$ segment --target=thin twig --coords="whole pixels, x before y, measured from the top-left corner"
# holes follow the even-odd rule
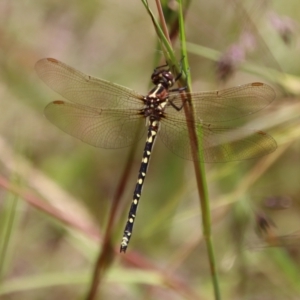
[[[169,43],[170,45],[171,43],[171,41],[169,36],[168,29],[164,16],[161,4],[161,1],[160,0],[156,0],[156,3],[159,16],[160,21],[164,34],[167,39]]]

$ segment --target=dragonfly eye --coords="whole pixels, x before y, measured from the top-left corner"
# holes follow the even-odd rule
[[[164,87],[167,88],[172,87],[175,81],[173,74],[169,71],[165,70],[161,70],[159,71],[155,70],[151,77],[151,79],[154,85],[156,85],[160,84]]]

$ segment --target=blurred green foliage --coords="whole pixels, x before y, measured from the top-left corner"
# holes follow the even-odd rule
[[[86,292],[109,214],[113,196],[126,163],[130,149],[106,150],[93,148],[59,131],[43,117],[43,109],[48,102],[62,98],[42,83],[34,72],[34,63],[42,57],[54,57],[85,73],[115,82],[146,94],[155,59],[160,52],[152,24],[142,4],[137,1],[28,1],[1,1],[0,6],[0,183],[1,277],[0,299],[77,299]],[[262,210],[275,222],[278,235],[285,235],[300,229],[300,166],[300,98],[300,33],[298,24],[300,4],[297,0],[265,2],[244,0],[243,4],[260,36],[255,43],[255,50],[246,61],[282,74],[279,80],[270,81],[256,73],[247,73],[242,65],[224,84],[216,80],[216,62],[208,58],[210,53],[224,53],[231,44],[239,40],[244,28],[252,28],[236,9],[232,2],[215,1],[192,1],[186,15],[186,31],[188,43],[206,48],[191,51],[189,59],[194,92],[238,85],[254,81],[265,81],[277,90],[277,98],[274,104],[247,120],[247,127],[267,131],[278,141],[278,150],[267,157],[249,161],[206,165],[212,210],[213,233],[223,299],[298,299],[300,292],[299,286],[300,266],[299,235],[294,235],[290,243],[279,248],[268,247],[255,233],[255,215]],[[142,197],[133,237],[126,255],[118,255],[101,287],[98,299],[212,299],[209,268],[199,220],[200,211],[192,164],[177,157],[167,150],[158,139],[151,162]],[[119,211],[112,240],[118,250],[140,162],[143,140],[137,145],[136,155]],[[29,204],[27,192],[54,207],[69,221],[62,222],[63,217]],[[287,17],[294,21],[288,45],[284,43],[276,22]],[[21,189],[16,197],[4,182]],[[289,199],[288,205],[281,204],[282,199]],[[155,12],[154,2],[150,4]]]

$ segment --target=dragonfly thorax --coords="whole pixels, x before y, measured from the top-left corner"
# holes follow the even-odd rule
[[[148,94],[148,95],[144,97],[145,108],[142,110],[142,114],[146,117],[152,116],[159,120],[162,116],[164,112],[165,108],[168,103],[168,98],[169,94],[168,92],[168,88],[165,87],[160,83],[152,89]]]
[[[165,101],[166,98],[167,100],[168,94],[168,88],[167,88],[162,84],[160,83],[152,89],[144,99],[146,104],[159,103]]]
[[[156,98],[157,99],[152,99],[148,97],[147,96],[145,100],[148,101],[148,102],[143,110],[142,108],[142,115],[144,115],[146,117],[153,117],[157,119],[158,120],[163,116],[165,108],[168,102],[167,103],[167,99],[166,99],[162,101],[160,99]]]

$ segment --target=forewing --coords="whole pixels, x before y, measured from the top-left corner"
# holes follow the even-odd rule
[[[146,127],[141,126],[141,116],[137,114],[135,110],[122,110],[122,111],[115,109],[108,110],[96,109],[81,105],[60,101],[54,101],[46,106],[45,111],[45,117],[56,126],[65,132],[95,147],[108,148],[118,148],[128,146],[132,144],[143,135]]]
[[[274,151],[277,147],[276,141],[269,135],[264,132],[238,128],[231,128],[211,127],[211,126],[198,123],[197,125],[196,131],[199,143],[199,148],[202,154],[203,162],[207,162],[211,163],[218,162],[237,161],[260,157],[268,154]],[[161,125],[160,136],[164,144],[175,154],[183,158],[192,160],[192,156],[190,142],[187,125],[184,121],[173,122],[172,120],[164,119]]]
[[[255,82],[223,90],[217,91],[193,93],[190,94],[194,105],[196,121],[206,123],[228,121],[232,120],[252,114],[264,108],[272,102],[275,98],[275,92],[271,87],[263,83]],[[182,99],[180,94],[176,93],[171,93],[169,98],[171,102],[179,108],[182,104]],[[177,111],[170,106],[168,109],[167,113],[172,115],[173,118],[176,118]],[[178,114],[184,114],[183,108]]]
[[[70,101],[91,107],[105,109],[120,108],[118,109],[134,108],[138,109],[144,106],[143,105],[142,96],[135,92],[122,86],[100,79],[95,78],[84,74],[65,64],[53,58],[46,58],[38,61],[35,66],[36,71],[40,78],[50,87],[55,91]]]

